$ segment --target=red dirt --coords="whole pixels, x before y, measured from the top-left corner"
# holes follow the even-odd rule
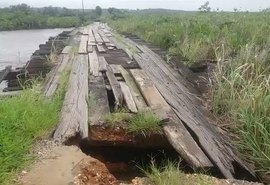
[[[86,157],[77,165],[76,166],[73,171],[73,174],[76,175],[75,179],[74,184],[79,185],[118,185],[119,183],[115,177],[110,173],[108,169],[103,163],[98,160],[91,157]]]

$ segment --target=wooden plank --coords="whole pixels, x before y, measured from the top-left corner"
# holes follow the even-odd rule
[[[88,42],[88,46],[96,46],[97,45],[96,42]]]
[[[72,67],[69,80],[69,84],[64,101],[60,119],[60,123],[55,132],[53,136],[54,139],[63,143],[65,143],[69,138],[74,137],[78,134],[80,134],[81,139],[88,138],[88,108],[87,104],[88,94],[88,62],[87,55],[77,55],[74,61]]]
[[[12,66],[7,66],[6,68],[1,71],[0,72],[0,83],[5,79],[9,72],[11,72]]]
[[[70,55],[66,54],[62,54],[58,57],[59,59],[59,63],[56,68],[51,71],[47,76],[47,80],[45,82],[44,88],[44,92],[45,96],[50,97],[52,97],[55,93],[59,85],[60,81],[60,79],[65,69],[67,69],[67,67],[70,61],[71,60]]]
[[[194,140],[181,121],[176,116],[170,107],[167,103],[163,98],[155,87],[153,83],[142,70],[136,69],[130,70],[130,71],[141,91],[146,100],[152,109],[152,111],[158,115],[161,119],[165,119],[169,118],[170,120],[163,128],[164,131],[169,141],[175,149],[190,165],[197,168],[200,167],[209,168],[214,167],[210,161]]]
[[[119,66],[120,66],[122,65],[110,64],[110,66],[114,74],[121,74],[120,69],[119,71]]]
[[[81,38],[79,49],[78,53],[81,54],[87,54],[87,46],[88,36],[86,35],[82,35]]]
[[[90,67],[89,70],[91,75],[96,76],[94,77],[100,76],[99,69],[99,65],[97,53],[95,51],[93,52],[88,54],[89,58],[89,63]]]
[[[99,71],[102,72],[106,72],[107,70],[107,63],[104,56],[98,56],[99,67]]]
[[[105,34],[101,31],[99,33],[101,37],[105,44],[106,43],[110,43],[110,41]]]
[[[126,83],[130,89],[132,95],[135,102],[136,106],[139,111],[144,111],[148,109],[147,105],[141,93],[132,77],[121,65],[118,65],[119,70],[124,79]]]
[[[88,42],[91,43],[95,43],[96,42],[95,38],[93,34],[92,28],[89,28],[89,33]]]
[[[88,35],[89,34],[89,30],[88,29],[90,28],[86,27],[84,28],[83,29],[83,35]]]
[[[114,95],[115,103],[114,109],[116,110],[122,106],[123,102],[123,96],[120,85],[115,76],[114,75],[114,74],[110,66],[108,64],[107,67],[106,75],[108,79],[112,89]]]
[[[93,30],[95,39],[98,44],[102,43],[101,44],[104,42],[103,41],[101,37],[96,29],[95,29]]]
[[[92,53],[93,51],[93,46],[89,45],[88,45],[87,49],[88,47],[88,53]]]
[[[71,51],[73,47],[74,46],[66,46],[62,51],[61,53],[64,54],[69,54]]]
[[[159,91],[170,105],[178,116],[196,136],[200,145],[209,157],[214,164],[219,168],[223,175],[227,178],[234,178],[236,174],[241,172],[235,171],[234,165],[237,164],[250,173],[250,176],[255,176],[253,171],[247,167],[247,166],[237,155],[233,148],[228,143],[219,131],[214,127],[215,121],[211,116],[208,116],[212,114],[208,112],[201,106],[196,105],[191,99],[190,93],[185,90],[187,88],[180,86],[181,84],[176,85],[174,81],[157,65],[155,61],[149,59],[143,54],[135,54],[134,58],[140,66],[154,82]]]
[[[120,85],[124,99],[126,103],[128,109],[133,113],[137,113],[138,111],[136,107],[136,105],[134,101],[133,97],[129,88],[125,82],[120,82],[119,81]]]
[[[107,92],[103,76],[97,77],[90,76],[89,89],[90,89],[89,98],[89,122],[91,126],[95,125],[99,125],[103,124],[105,118],[110,112],[109,104],[108,99]]]
[[[142,93],[146,102],[152,109],[157,110],[162,109],[166,110],[170,110],[170,107],[161,95],[152,82],[142,70],[138,69],[132,69],[130,70],[131,74],[135,80],[135,81]]]
[[[97,45],[98,52],[103,53],[107,52],[106,51],[105,48],[101,45]]]

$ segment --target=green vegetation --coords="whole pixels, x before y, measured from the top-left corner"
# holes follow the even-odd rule
[[[25,4],[19,4],[19,5],[8,7],[10,8],[0,8],[0,31],[5,30],[28,29],[52,28],[61,27],[76,27],[80,25],[84,22],[84,17],[90,16],[90,12],[85,12],[84,15],[78,10],[72,10],[65,8],[50,7],[38,8],[32,8]]]
[[[161,131],[161,120],[154,114],[150,112],[139,112],[134,116],[129,119],[128,124],[128,131],[131,132],[139,133],[145,135],[147,135],[147,132],[160,131]]]
[[[57,123],[68,82],[68,78],[70,70],[66,69],[62,75],[59,82],[60,84],[55,96],[51,99],[47,99],[42,93],[41,86],[37,84],[30,89],[25,89],[20,96],[8,98],[0,98],[0,142],[0,161],[1,165],[0,172],[0,184],[14,184],[16,183],[11,181],[16,177],[16,173],[31,162],[34,157],[30,156],[29,152],[36,140],[40,139],[50,133]]]
[[[140,112],[134,115],[126,112],[122,110],[122,111],[117,112],[111,114],[106,117],[105,121],[113,126],[121,126],[125,127],[128,131],[128,132],[142,134],[146,136],[148,132],[152,132],[161,131],[161,120],[154,114],[150,112]]]
[[[144,172],[149,179],[150,179],[153,184],[158,185],[213,185],[215,184],[213,180],[208,177],[204,175],[199,174],[197,175],[189,175],[185,174],[180,170],[179,165],[169,161],[168,163],[163,166],[165,167],[158,167],[153,161],[152,163],[149,170],[144,170]]]
[[[202,61],[216,61],[217,66],[214,77],[214,83],[212,87],[212,110],[223,119],[229,127],[231,133],[235,133],[234,141],[246,159],[255,164],[256,170],[262,172],[270,172],[270,107],[270,73],[270,13],[266,12],[254,13],[247,13],[202,12],[193,13],[177,12],[158,12],[136,11],[130,13],[125,18],[108,20],[111,26],[122,33],[134,34],[142,38],[147,41],[167,49],[169,57],[167,58],[175,57],[190,66],[200,63]],[[206,3],[205,8],[209,6]]]

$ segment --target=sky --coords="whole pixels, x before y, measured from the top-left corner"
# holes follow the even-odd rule
[[[188,10],[199,10],[197,9],[208,0],[83,0],[84,2],[85,8],[94,8],[98,5],[104,8],[113,7],[117,8],[134,9],[163,8],[165,9]],[[270,0],[209,0],[211,7],[215,9],[219,8],[221,10],[228,11],[232,11],[235,7],[239,10],[247,11],[257,11],[261,9],[270,8]],[[82,8],[82,0],[0,0],[0,7],[6,7],[11,5],[15,5],[21,3],[25,3],[33,7],[56,6],[60,7],[75,8]]]

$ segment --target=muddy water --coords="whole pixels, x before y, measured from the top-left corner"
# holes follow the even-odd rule
[[[68,30],[72,30],[70,29],[42,29],[40,30],[29,30],[7,31],[1,31],[0,34],[0,70],[4,68],[4,67],[8,65],[12,65],[13,67],[17,67],[21,66],[26,63],[29,59],[32,53],[39,48],[39,44],[43,44],[47,41],[50,36],[55,36],[62,32],[63,31]]]

